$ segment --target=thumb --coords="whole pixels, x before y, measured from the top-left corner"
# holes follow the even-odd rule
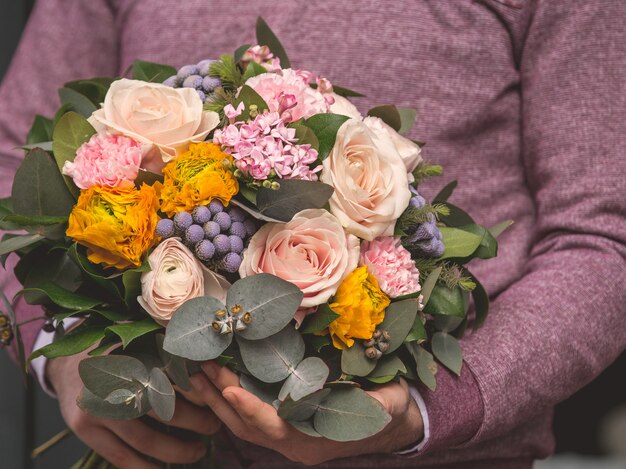
[[[410,396],[407,383],[401,378],[399,382],[389,383],[379,387],[374,390],[368,392],[369,395],[379,401],[392,417],[398,415],[405,413],[408,409],[410,401]]]

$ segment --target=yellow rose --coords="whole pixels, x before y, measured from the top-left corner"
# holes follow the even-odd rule
[[[157,191],[152,187],[145,184],[139,189],[133,187],[125,189],[94,186],[82,192],[75,207],[70,215],[66,235],[87,248],[88,259],[93,263],[123,269],[133,266],[137,267],[141,265],[143,256],[152,246],[156,240],[155,229],[158,220],[157,211],[159,207]]]
[[[383,322],[385,308],[390,304],[390,300],[379,287],[377,279],[368,272],[367,266],[362,266],[350,273],[341,283],[335,295],[334,302],[330,304],[330,308],[340,316],[328,326],[334,346],[339,349],[353,346],[355,338],[367,340],[371,338],[377,325]]]

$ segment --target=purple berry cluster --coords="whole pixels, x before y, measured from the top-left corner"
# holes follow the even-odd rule
[[[417,223],[406,230],[407,236],[403,238],[403,244],[414,256],[435,257],[440,257],[444,251],[444,246],[441,233],[436,224],[435,216],[429,212],[427,221],[422,223]],[[409,207],[419,208],[423,207],[427,204],[425,200],[413,187],[409,187],[413,195],[409,203]]]
[[[221,82],[219,78],[209,76],[209,69],[211,65],[216,60],[204,60],[195,65],[185,65],[180,68],[176,74],[166,79],[162,84],[175,88],[192,88],[196,90],[202,101],[204,103],[217,87],[221,87]]]
[[[248,240],[257,231],[257,226],[254,220],[243,210],[233,205],[226,207],[217,200],[213,200],[206,206],[198,206],[190,212],[179,212],[171,219],[161,219],[156,225],[156,234],[164,239],[175,236],[180,237],[182,241],[195,255],[199,260],[213,268],[230,273],[237,273],[242,261],[242,253]]]

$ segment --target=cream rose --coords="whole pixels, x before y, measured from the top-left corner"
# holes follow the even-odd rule
[[[354,119],[362,119],[362,115],[353,103],[346,98],[335,93],[332,93],[331,95],[334,101],[330,106],[330,113],[337,114],[347,116]]]
[[[144,166],[158,169],[177,155],[187,150],[191,141],[203,141],[212,129],[218,125],[219,117],[217,113],[203,110],[203,105],[196,91],[190,88],[172,88],[161,84],[125,79],[114,81],[107,93],[102,108],[93,113],[88,121],[98,130],[104,130],[125,135],[160,151],[147,153]]]
[[[412,173],[417,166],[422,161],[421,150],[419,146],[409,139],[401,135],[379,118],[370,116],[364,119],[364,123],[375,133],[388,135],[391,139],[394,145],[405,165],[407,172]]]
[[[408,175],[403,161],[390,137],[383,132],[373,132],[363,121],[352,119],[345,122],[338,131],[335,144],[329,155],[324,161],[320,180],[332,186],[335,190],[329,202],[331,213],[336,216],[347,231],[366,240],[370,241],[379,236],[389,236],[393,234],[395,222],[408,205],[411,195],[408,186]]]
[[[202,296],[212,296],[224,302],[229,284],[224,278],[208,270],[197,260],[189,249],[177,238],[168,238],[159,244],[147,259],[151,270],[142,274],[141,278],[142,294],[137,299],[140,305],[160,324],[166,325],[180,306],[185,302],[190,299]]]
[[[289,223],[268,223],[253,235],[247,249],[244,253],[243,260],[239,273],[242,278],[263,272],[275,275],[296,285],[305,294],[301,306],[306,308],[316,306],[326,302],[334,293],[345,276],[357,267],[360,252],[359,241],[355,236],[347,235],[336,217],[323,209],[311,209],[298,212]]]

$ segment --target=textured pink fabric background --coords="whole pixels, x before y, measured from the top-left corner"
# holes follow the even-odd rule
[[[135,58],[182,65],[233,50],[242,43],[253,41],[255,16],[263,15],[282,40],[295,67],[307,67],[337,83],[366,93],[369,97],[357,101],[361,109],[384,103],[418,107],[418,121],[412,135],[426,141],[425,158],[446,166],[445,178],[429,184],[426,195],[432,195],[444,182],[458,178],[460,187],[450,201],[470,209],[480,223],[490,226],[504,219],[515,219],[515,225],[502,236],[499,258],[472,266],[495,299],[485,328],[463,341],[466,362],[461,380],[441,371],[436,394],[423,390],[433,428],[429,447],[414,459],[370,456],[330,463],[322,467],[404,467],[525,468],[552,451],[551,418],[553,406],[590,381],[622,351],[626,343],[626,219],[626,34],[626,4],[621,0],[495,0],[317,1],[135,0],[39,0],[12,66],[0,90],[0,146],[3,196],[9,192],[11,178],[21,154],[11,149],[23,142],[34,113],[51,115],[58,104],[54,91],[65,81],[81,77],[122,73]],[[251,467],[292,467],[277,454],[230,439],[221,449],[230,455],[227,467],[235,467],[238,460],[256,461]],[[37,331],[37,324],[24,332],[30,344]],[[23,317],[37,312],[22,308]]]

